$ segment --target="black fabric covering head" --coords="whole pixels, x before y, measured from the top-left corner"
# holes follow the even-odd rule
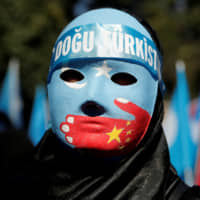
[[[143,140],[133,152],[121,159],[103,159],[94,157],[76,150],[69,149],[61,143],[51,131],[48,132],[39,145],[35,157],[41,164],[49,168],[43,168],[45,173],[42,173],[49,185],[48,193],[50,199],[68,199],[72,200],[79,199],[129,199],[139,200],[156,199],[164,199],[165,188],[170,164],[168,150],[165,138],[162,129],[161,124],[163,116],[163,100],[159,91],[155,108],[150,126],[146,135]]]

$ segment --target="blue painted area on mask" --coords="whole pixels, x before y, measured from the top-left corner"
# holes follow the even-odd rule
[[[60,137],[62,141],[69,145],[65,139],[65,135],[60,130],[60,123],[63,122],[68,114],[86,116],[86,114],[82,111],[81,106],[88,101],[94,101],[100,105],[105,109],[105,113],[100,116],[106,117],[130,120],[135,117],[123,111],[114,104],[114,100],[117,98],[121,98],[126,99],[146,110],[152,117],[157,95],[158,81],[152,78],[147,69],[136,64],[108,59],[109,60],[81,61],[83,62],[70,62],[66,67],[79,71],[84,76],[83,80],[77,82],[80,86],[81,84],[86,85],[78,90],[70,87],[59,77],[62,72],[62,69],[58,69],[53,73],[51,82],[48,85],[48,92],[51,118],[53,131]],[[112,81],[111,78],[114,74],[122,72],[129,73],[137,79],[137,82],[133,84],[125,86],[120,85]],[[98,75],[99,69],[104,66],[108,69],[107,73]]]
[[[56,43],[52,56],[49,73],[48,82],[50,82],[51,76],[54,71],[62,66],[63,64],[68,62],[73,59],[98,58],[112,58],[119,60],[126,61],[137,64],[141,66],[146,67],[155,79],[161,79],[160,75],[161,67],[161,57],[153,41],[149,39],[139,32],[127,26],[120,25],[106,24],[87,24],[87,25],[75,27],[64,34],[60,38]]]
[[[53,55],[51,58],[51,64],[49,72],[48,80],[48,84],[49,82],[53,71],[59,68],[63,65],[66,64],[65,59],[57,65],[56,66],[52,66],[53,61],[54,57],[54,53],[57,42],[61,40],[61,39],[67,32],[76,27],[81,26],[86,26],[89,24],[109,25],[120,25],[126,27],[128,27],[138,33],[144,36],[147,40],[152,42],[153,43],[154,43],[150,34],[146,29],[135,17],[130,15],[125,12],[116,9],[108,8],[101,8],[99,9],[91,10],[77,17],[63,29],[57,40],[53,49]],[[158,55],[159,59],[158,64],[160,67],[158,67],[157,74],[159,81],[159,86],[162,93],[164,94],[165,90],[165,87],[163,82],[161,73],[162,69],[161,70],[162,65],[162,57],[160,56],[158,51],[156,51]],[[134,63],[132,59],[133,64],[139,64],[141,67],[143,63],[139,63],[137,59],[134,59]],[[88,59],[88,58],[87,54],[86,57],[80,56],[82,57],[81,59]],[[98,58],[96,54],[95,57],[90,59],[94,60]],[[156,74],[152,73],[153,77]],[[76,57],[75,59],[80,59],[80,58]],[[115,59],[120,59],[116,57],[115,57]]]

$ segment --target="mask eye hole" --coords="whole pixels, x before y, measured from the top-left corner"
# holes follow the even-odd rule
[[[111,77],[111,79],[112,81],[117,84],[124,86],[133,84],[137,82],[137,79],[132,75],[128,73],[117,73],[115,74]]]
[[[60,78],[65,81],[70,82],[77,82],[83,80],[84,78],[83,74],[78,71],[70,69],[70,70],[63,71],[60,75]]]

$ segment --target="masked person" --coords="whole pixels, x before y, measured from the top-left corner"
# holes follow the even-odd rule
[[[89,11],[74,19],[60,34],[53,49],[48,78],[48,95],[52,128],[47,131],[37,148],[35,155],[34,167],[31,184],[36,188],[33,196],[40,192],[43,199],[96,199],[136,200],[165,199],[188,199],[192,200],[200,199],[200,189],[196,186],[191,188],[182,182],[171,165],[169,157],[168,149],[162,128],[163,108],[163,103],[162,99],[164,91],[161,73],[162,69],[162,55],[157,37],[151,28],[146,22],[119,10],[106,8]]]

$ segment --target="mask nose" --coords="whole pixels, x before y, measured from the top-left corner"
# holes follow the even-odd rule
[[[93,101],[88,101],[84,103],[81,107],[82,112],[87,115],[91,117],[99,116],[105,113],[105,111],[104,107],[98,104],[97,102]]]

